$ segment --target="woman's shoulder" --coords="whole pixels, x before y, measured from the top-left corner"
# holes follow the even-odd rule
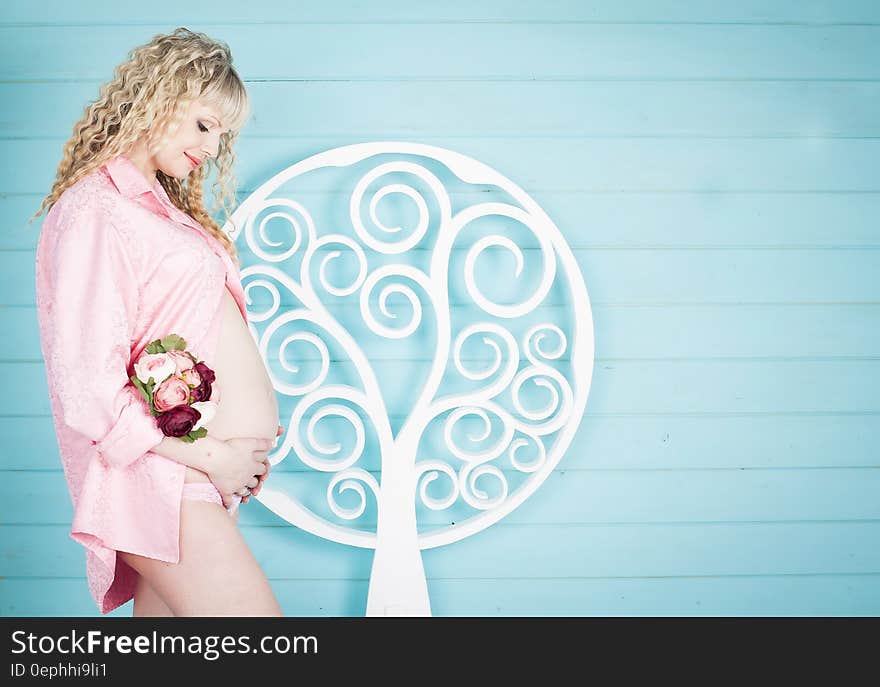
[[[73,225],[78,225],[89,221],[109,224],[119,201],[114,197],[113,188],[103,168],[100,167],[66,188],[60,195],[47,214],[44,229],[46,224],[56,227],[60,230]]]

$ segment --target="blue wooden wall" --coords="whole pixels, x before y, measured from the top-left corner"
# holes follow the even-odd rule
[[[590,291],[596,334],[596,363],[586,415],[567,455],[535,495],[500,523],[452,546],[423,552],[434,615],[876,615],[880,610],[880,229],[880,4],[873,2],[802,1],[461,2],[341,1],[214,3],[13,1],[0,8],[0,331],[0,454],[0,612],[4,615],[96,615],[84,578],[84,552],[67,536],[72,513],[51,424],[34,304],[34,250],[41,220],[25,224],[48,189],[72,125],[130,48],[181,25],[227,41],[253,100],[253,115],[238,146],[241,197],[284,166],[327,148],[369,140],[413,140],[451,148],[484,161],[517,182],[547,210],[572,246]],[[288,525],[254,501],[244,511],[240,524],[288,615],[363,615],[373,552],[329,543]],[[131,615],[131,603],[112,614]]]

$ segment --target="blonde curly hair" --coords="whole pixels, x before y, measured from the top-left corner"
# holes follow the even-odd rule
[[[53,206],[64,190],[119,154],[126,152],[145,138],[151,155],[161,150],[180,126],[191,102],[197,99],[217,109],[230,132],[221,134],[217,156],[196,167],[184,181],[157,171],[157,177],[173,204],[197,221],[223,245],[238,265],[239,261],[234,243],[208,213],[203,204],[202,191],[209,163],[218,169],[217,179],[212,188],[216,201],[212,211],[222,207],[228,220],[235,201],[235,180],[231,172],[235,159],[232,145],[249,114],[249,101],[243,82],[232,66],[232,57],[228,44],[181,27],[168,34],[157,34],[149,42],[130,51],[127,61],[116,67],[113,79],[102,86],[97,100],[87,106],[83,117],[73,126],[73,134],[64,146],[55,181],[36,214],[29,219],[28,223]]]

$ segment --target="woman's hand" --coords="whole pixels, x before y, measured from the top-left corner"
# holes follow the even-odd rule
[[[241,502],[243,504],[248,502],[250,496],[256,496],[262,488],[263,484],[268,477],[271,469],[271,463],[267,458],[265,461],[266,471],[258,477],[258,483],[256,487],[251,490],[250,494],[244,495]],[[279,425],[276,435],[275,445],[277,445],[277,439],[284,431],[284,427]]]
[[[217,441],[212,448],[208,476],[221,495],[225,508],[231,504],[235,495],[246,487],[253,489],[260,483],[260,477],[268,471],[268,451],[272,446],[272,440],[257,438],[232,438],[224,441]]]

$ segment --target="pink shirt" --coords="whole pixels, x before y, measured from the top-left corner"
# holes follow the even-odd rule
[[[36,304],[52,414],[62,462],[74,510],[70,536],[85,547],[89,589],[103,615],[132,598],[138,574],[115,554],[118,549],[176,564],[179,559],[179,515],[186,465],[149,451],[164,438],[142,397],[130,383],[134,361],[148,343],[174,332],[182,336],[195,356],[213,368],[222,315],[224,285],[235,299],[243,318],[247,319],[240,272],[225,248],[198,223],[175,207],[157,179],[152,186],[129,158],[122,154],[66,189],[45,217],[36,251]]]

